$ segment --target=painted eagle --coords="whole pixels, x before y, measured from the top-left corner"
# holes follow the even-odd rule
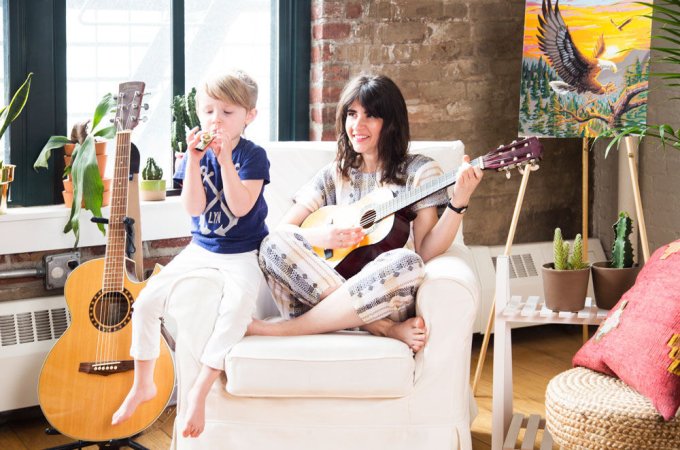
[[[538,40],[540,49],[546,56],[550,64],[560,77],[562,81],[553,81],[549,84],[556,93],[561,94],[572,92],[580,93],[589,92],[600,95],[610,92],[615,88],[612,82],[604,86],[596,79],[602,70],[618,71],[614,62],[599,58],[605,53],[605,44],[602,34],[595,45],[592,57],[585,56],[573,42],[568,28],[559,10],[559,0],[556,0],[554,9],[550,0],[542,0],[542,15],[539,14]]]

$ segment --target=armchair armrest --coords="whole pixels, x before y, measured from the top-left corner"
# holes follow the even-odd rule
[[[423,317],[428,331],[428,339],[425,348],[416,354],[415,382],[417,388],[423,390],[425,394],[418,399],[424,403],[418,407],[419,415],[428,416],[426,402],[448,402],[452,405],[460,404],[463,398],[468,406],[469,386],[470,356],[474,322],[480,302],[481,291],[478,279],[472,267],[472,255],[468,248],[460,244],[455,244],[445,253],[426,263],[426,276],[417,293],[416,310],[417,315]],[[451,420],[459,420],[463,417],[469,417],[469,408],[452,407],[455,417]]]

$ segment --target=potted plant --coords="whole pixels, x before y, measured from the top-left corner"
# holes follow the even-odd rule
[[[612,246],[612,259],[608,261],[595,262],[592,266],[593,286],[596,303],[599,308],[608,309],[614,307],[624,293],[633,286],[641,266],[634,265],[632,244],[629,239],[632,231],[632,220],[627,212],[620,212],[617,222],[613,224],[615,236]]]
[[[7,106],[0,108],[0,142],[4,134],[10,125],[21,113],[27,101],[30,90],[30,86],[33,73],[29,73],[26,79],[16,92]],[[7,207],[7,197],[10,183],[14,180],[14,173],[15,165],[9,164],[4,164],[3,158],[4,152],[0,147],[0,214],[6,213]]]
[[[178,165],[187,149],[186,138],[186,130],[201,126],[196,111],[196,90],[194,86],[188,94],[174,96],[172,104],[172,115],[173,121],[171,127],[171,143],[174,159],[174,168],[177,170]]]
[[[589,264],[583,261],[583,249],[582,236],[578,233],[574,240],[573,249],[570,255],[570,244],[563,239],[560,228],[555,228],[553,246],[554,262],[543,264],[542,270],[544,293],[546,307],[554,311],[569,311],[574,312],[582,310],[585,306],[590,270]]]
[[[140,183],[140,196],[142,200],[153,201],[164,200],[166,197],[166,183],[163,179],[163,170],[158,166],[153,158],[149,157],[146,161],[145,167],[142,171],[142,180]]]
[[[44,146],[34,164],[34,169],[47,167],[49,158],[53,149],[64,147],[67,144],[74,144],[73,154],[69,165],[65,168],[64,175],[70,175],[73,191],[70,216],[64,228],[64,233],[73,232],[75,239],[74,247],[78,245],[80,233],[80,212],[83,207],[97,217],[101,217],[101,210],[104,194],[104,186],[96,155],[96,142],[113,138],[116,134],[116,127],[104,119],[110,112],[115,111],[116,101],[110,93],[104,96],[95,109],[89,131],[86,123],[82,126],[74,126],[73,140],[65,136],[52,136]],[[104,235],[105,231],[103,224],[97,223],[100,230]]]

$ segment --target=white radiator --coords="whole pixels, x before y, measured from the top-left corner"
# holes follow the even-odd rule
[[[40,371],[45,357],[56,341],[64,332],[70,323],[71,319],[63,296],[55,296],[42,298],[0,302],[0,365],[2,373],[0,387],[0,412],[38,405],[37,388]]]
[[[550,241],[513,245],[509,260],[510,278],[510,288],[512,294],[524,296],[534,295],[543,296],[543,289],[541,268],[543,264],[553,262],[553,245]],[[495,294],[495,272],[496,256],[504,254],[505,246],[501,246],[469,246],[473,254],[476,269],[482,288],[482,300],[475,324],[475,332],[484,333]],[[591,237],[588,241],[588,262],[605,261],[605,255],[599,240]],[[589,284],[588,296],[593,296],[592,280]]]

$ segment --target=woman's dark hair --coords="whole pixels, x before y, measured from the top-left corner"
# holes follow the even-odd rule
[[[404,185],[406,181],[404,170],[410,137],[408,114],[405,101],[401,92],[395,83],[388,77],[381,75],[362,75],[349,82],[342,92],[336,111],[336,130],[338,137],[338,150],[336,156],[336,160],[344,178],[348,177],[350,168],[360,168],[362,161],[362,156],[353,149],[345,128],[345,124],[349,107],[357,99],[368,114],[383,119],[383,124],[378,142],[378,156],[381,163],[381,181]]]

